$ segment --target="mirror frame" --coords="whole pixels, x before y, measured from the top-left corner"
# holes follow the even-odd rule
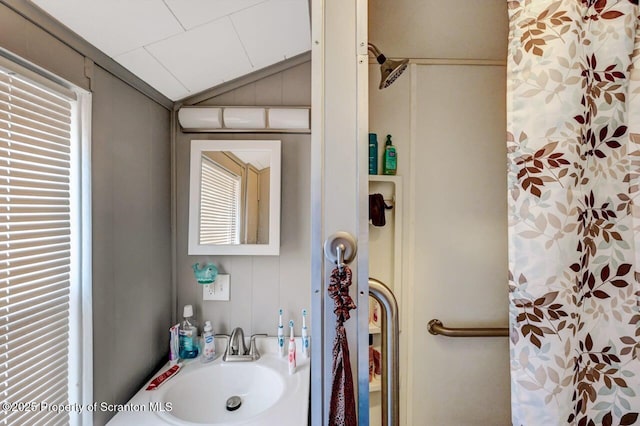
[[[188,247],[188,255],[279,255],[280,243],[281,164],[281,140],[191,140],[189,202]],[[269,233],[269,244],[242,244],[234,245],[226,244],[220,245],[199,243],[200,191],[201,160],[203,151],[250,151],[261,150],[270,152],[270,168]]]

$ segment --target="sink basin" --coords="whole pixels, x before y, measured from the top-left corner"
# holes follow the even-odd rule
[[[255,363],[216,363],[178,375],[155,392],[152,397],[152,401],[165,405],[170,404],[172,408],[170,412],[157,412],[160,416],[170,421],[174,418],[180,421],[179,425],[185,422],[198,424],[219,425],[235,422],[242,422],[257,416],[267,410],[279,401],[284,391],[284,380],[281,374],[273,368]],[[233,411],[227,410],[227,401],[234,396],[240,397],[241,405]]]
[[[206,365],[196,359],[183,361],[183,366],[176,376],[161,385],[157,390],[145,391],[146,384],[127,403],[117,407],[118,413],[109,421],[108,426],[157,426],[161,425],[198,426],[208,425],[217,426],[299,426],[307,424],[310,394],[310,360],[300,356],[295,374],[289,375],[287,358],[278,355],[277,337],[257,337],[256,343],[261,356],[257,361],[243,362],[224,362],[221,356]],[[216,348],[224,348],[227,340],[216,338]],[[236,410],[227,411],[227,403]],[[297,347],[301,348],[301,341],[297,338]],[[236,399],[231,397],[239,397],[239,407]],[[166,370],[167,365],[157,373]]]

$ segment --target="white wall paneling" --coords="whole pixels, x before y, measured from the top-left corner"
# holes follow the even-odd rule
[[[413,189],[410,197],[413,201],[413,262],[411,266],[413,281],[413,314],[412,323],[413,349],[409,356],[409,375],[414,378],[409,395],[429,395],[413,402],[413,419],[425,419],[425,425],[454,424],[480,425],[491,424],[509,424],[509,358],[508,341],[504,338],[449,339],[428,334],[425,325],[435,317],[453,325],[473,325],[504,326],[507,320],[507,228],[504,131],[505,125],[505,68],[501,66],[415,66],[415,132],[413,136]],[[465,411],[455,408],[464,403]]]

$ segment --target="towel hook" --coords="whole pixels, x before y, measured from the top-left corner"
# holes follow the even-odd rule
[[[337,257],[336,262],[340,273],[342,273],[345,265],[344,260],[344,254],[345,248],[344,244],[340,243],[336,248]]]
[[[327,259],[337,266],[340,272],[342,272],[345,265],[350,264],[355,258],[357,251],[357,244],[355,238],[350,234],[344,231],[340,231],[333,234],[327,238],[324,244],[324,252]]]

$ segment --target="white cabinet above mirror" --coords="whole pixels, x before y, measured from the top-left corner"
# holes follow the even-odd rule
[[[281,142],[277,140],[192,140],[190,161],[189,232],[188,255],[278,255],[280,243],[281,151]]]

